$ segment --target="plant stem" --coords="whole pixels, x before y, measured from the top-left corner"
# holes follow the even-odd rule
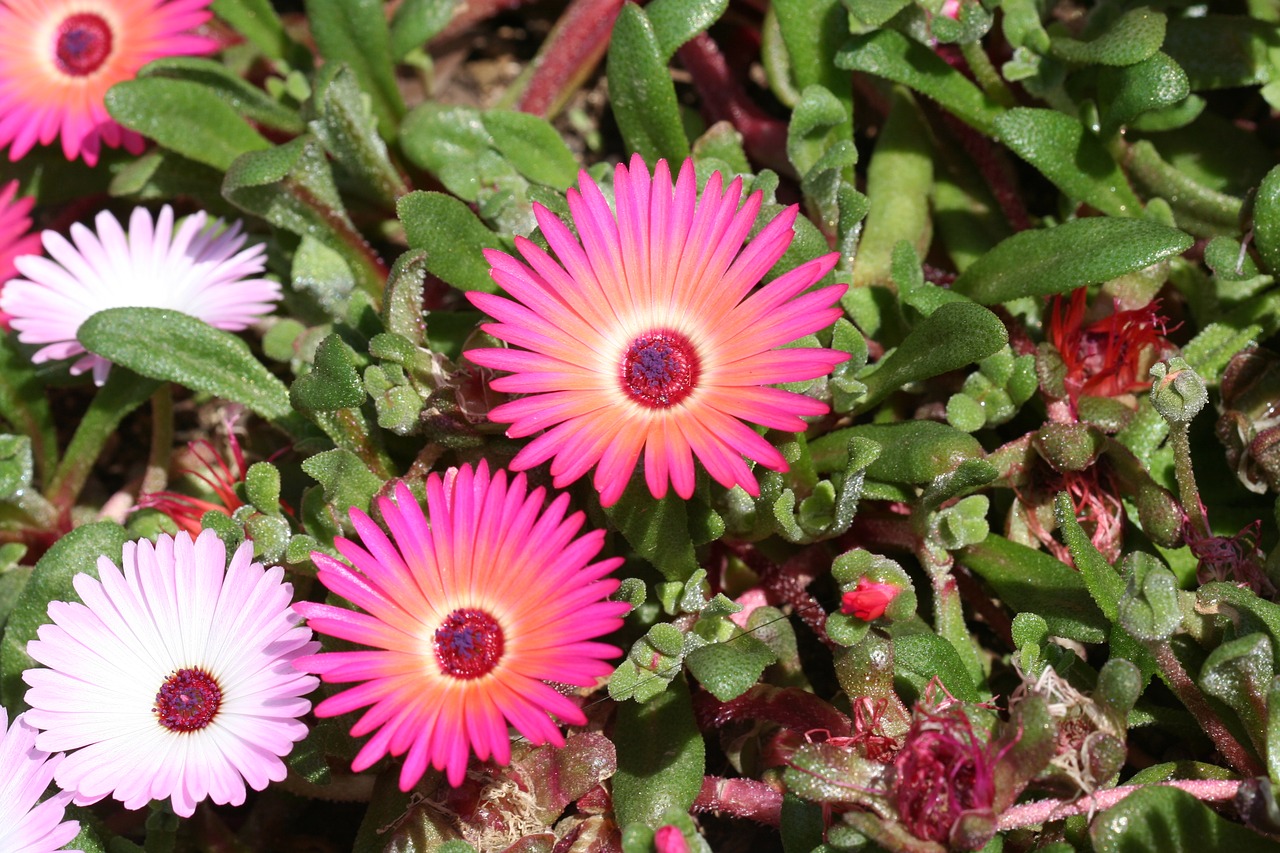
[[[1189,425],[1185,423],[1171,425],[1169,440],[1175,461],[1175,474],[1179,489],[1179,496],[1183,510],[1189,522],[1197,534],[1202,538],[1211,536],[1203,505],[1201,502],[1192,464],[1189,436]]]
[[[1122,786],[1098,792],[1090,796],[1069,800],[1049,799],[1023,803],[1007,810],[1001,815],[999,826],[1001,831],[1035,826],[1073,816],[1110,808],[1137,791],[1147,787],[1174,787],[1191,794],[1200,800],[1219,801],[1228,801],[1234,798],[1241,784],[1241,780],[1175,780],[1151,786]]]
[[[139,494],[147,494],[163,490],[167,484],[170,459],[172,453],[173,437],[173,402],[171,385],[163,382],[151,397],[152,411],[152,422],[151,445],[147,468],[139,489]]]
[[[721,777],[705,776],[701,790],[690,808],[693,813],[712,812],[750,819],[762,824],[775,827],[780,825],[783,796],[781,792],[765,783],[743,778],[726,779]]]

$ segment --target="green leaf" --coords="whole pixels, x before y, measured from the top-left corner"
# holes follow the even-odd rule
[[[1204,613],[1217,614],[1222,622],[1228,616],[1236,633],[1242,636],[1262,630],[1271,638],[1271,645],[1274,658],[1273,665],[1280,672],[1280,605],[1262,599],[1250,590],[1225,582],[1212,582],[1201,586],[1197,592],[1197,610]]]
[[[201,85],[223,100],[238,114],[258,124],[290,134],[302,133],[306,127],[297,111],[285,106],[268,95],[261,89],[251,84],[219,62],[201,57],[173,56],[152,61],[138,71],[138,78],[160,78],[184,80]]]
[[[25,435],[31,442],[36,473],[43,479],[48,477],[57,461],[57,435],[43,381],[29,358],[18,352],[16,335],[5,335],[0,344],[0,415],[16,430]]]
[[[25,436],[0,435],[0,501],[9,501],[18,498],[30,487],[34,473],[33,457],[30,439]]]
[[[705,745],[693,715],[689,691],[683,680],[678,678],[665,692],[643,705],[633,702],[619,703],[614,729],[618,768],[612,780],[613,807],[617,823],[622,828],[634,823],[641,823],[655,829],[662,825],[662,816],[670,810],[687,812],[701,788],[705,769]]]
[[[723,703],[737,698],[754,685],[768,666],[777,660],[767,645],[748,634],[741,634],[725,642],[714,643],[695,649],[685,657],[685,665],[700,684]]]
[[[926,632],[893,636],[893,651],[895,667],[895,682],[904,682],[908,689],[898,688],[900,693],[921,695],[930,680],[937,677],[954,697],[966,701],[977,701],[979,696],[958,653],[950,643],[935,634]]]
[[[409,249],[396,260],[389,275],[382,310],[382,322],[388,332],[402,336],[416,346],[422,347],[426,346],[426,333],[422,306],[424,281],[427,268],[427,253],[419,249]]]
[[[1056,56],[1069,62],[1088,65],[1129,66],[1147,59],[1158,51],[1165,38],[1167,18],[1164,14],[1144,6],[1130,10],[1112,22],[1101,35],[1087,42],[1063,36],[1051,38],[1051,52]]]
[[[663,61],[670,61],[679,47],[709,27],[718,20],[728,7],[728,0],[653,0],[647,6],[645,12],[653,29]]]
[[[509,110],[486,110],[481,113],[484,127],[492,137],[492,144],[528,180],[549,186],[561,191],[567,190],[577,179],[578,163],[558,132],[544,119],[527,113]]]
[[[1166,54],[1158,52],[1141,62],[1127,67],[1103,69],[1099,74],[1098,87],[1100,106],[1104,118],[1102,134],[1105,138],[1141,114],[1178,104],[1190,95],[1190,84],[1185,72]]]
[[[321,55],[330,63],[344,63],[350,67],[360,82],[360,87],[370,98],[373,111],[377,117],[379,129],[384,138],[394,138],[399,119],[403,117],[405,109],[400,95],[391,61],[391,40],[382,0],[344,0],[338,3],[327,0],[306,0],[307,19]]]
[[[499,289],[489,274],[490,267],[483,254],[483,249],[509,250],[499,237],[488,229],[462,201],[442,193],[417,191],[401,198],[397,205],[398,214],[404,225],[409,246],[426,250],[425,267],[434,275],[461,290],[479,290],[492,293]]]
[[[1089,838],[1096,853],[1149,853],[1157,850],[1161,853],[1201,853],[1208,850],[1229,850],[1235,853],[1264,853],[1275,850],[1274,844],[1241,825],[1224,819],[1189,793],[1169,786],[1149,786],[1132,793],[1117,805],[1099,815],[1091,824]]]
[[[222,190],[225,197],[238,207],[292,233],[317,239],[342,256],[363,288],[380,298],[385,271],[349,218],[335,184],[326,155],[318,141],[313,136],[304,136],[265,151],[252,152],[237,159],[226,173]]]
[[[853,104],[849,73],[836,65],[836,55],[848,34],[848,16],[843,4],[838,0],[775,0],[771,4],[790,65],[790,70],[796,86],[801,91],[812,85],[818,85],[837,95],[851,117]]]
[[[1087,643],[1106,642],[1109,625],[1089,594],[1081,574],[1045,553],[990,533],[984,541],[968,546],[957,554],[958,560],[990,585],[1002,602],[1016,613],[1033,613],[1043,618],[1052,635]]]
[[[824,473],[845,465],[849,448],[854,440],[871,440],[883,449],[867,469],[867,476],[874,480],[886,482],[924,484],[952,471],[967,460],[983,458],[982,445],[971,435],[934,421],[908,421],[888,424],[865,424],[834,431],[810,442],[809,448],[817,471]]]
[[[851,39],[836,56],[836,65],[841,68],[873,74],[902,84],[938,102],[963,121],[986,135],[994,135],[994,123],[1002,108],[959,71],[950,65],[927,46],[891,29],[884,29]]]
[[[1141,202],[1131,189],[1124,174],[1102,142],[1075,118],[1051,109],[1013,108],[994,120],[994,127],[999,139],[1023,159],[1035,167],[1072,200],[1086,203],[1109,216],[1140,216],[1143,209]]]
[[[290,389],[289,396],[294,407],[303,410],[324,412],[360,406],[366,398],[364,386],[353,362],[350,349],[336,332],[323,339],[316,351],[312,370],[298,377]]]
[[[399,61],[416,49],[424,48],[427,41],[442,31],[449,22],[460,0],[405,0],[396,9],[390,25],[390,39],[393,58]]]
[[[354,72],[346,66],[338,66],[338,70],[325,85],[317,84],[314,107],[319,117],[308,124],[328,153],[355,179],[358,186],[389,207],[409,189],[404,179],[390,161],[386,144],[378,134],[374,117],[370,110],[368,99]]]
[[[1193,91],[1241,87],[1270,82],[1274,74],[1268,52],[1280,45],[1280,36],[1275,25],[1251,17],[1209,14],[1194,17],[1176,18],[1169,21],[1163,49],[1186,73]]]
[[[416,165],[433,173],[449,191],[467,201],[474,202],[478,199],[481,182],[480,159],[495,143],[484,123],[482,111],[469,107],[428,102],[416,107],[405,119],[400,130],[400,144],[409,160]]]
[[[863,379],[867,387],[867,395],[856,408],[865,411],[909,383],[924,380],[978,361],[991,355],[1007,344],[1008,334],[1003,323],[989,310],[979,305],[967,302],[953,302],[938,306],[934,312],[915,325],[902,343],[879,363],[875,371]]]
[[[187,80],[150,77],[123,81],[112,87],[106,95],[105,104],[112,117],[122,125],[154,140],[162,146],[193,160],[224,172],[241,154],[270,148],[272,144],[251,127],[234,107],[207,86]]]
[[[275,12],[269,0],[214,0],[210,8],[216,16],[224,21],[256,46],[268,57],[278,60],[287,60],[291,66],[302,68],[307,52],[289,38],[280,19]]]
[[[111,522],[98,522],[77,528],[59,538],[36,564],[35,568],[6,624],[0,647],[0,699],[12,715],[27,707],[22,699],[27,689],[20,676],[24,670],[40,666],[26,654],[27,643],[37,637],[38,628],[48,622],[47,609],[50,600],[80,601],[71,584],[75,575],[82,572],[97,578],[97,560],[104,556],[120,566],[123,546],[130,539],[123,527]]]
[[[665,157],[669,162],[678,163],[689,157],[690,151],[666,58],[650,20],[638,6],[627,2],[623,7],[614,25],[607,60],[607,73],[611,104],[616,121],[628,148],[638,153],[650,163]]]
[[[1254,202],[1254,240],[1266,269],[1273,274],[1280,274],[1280,166],[1276,166],[1269,171],[1263,179],[1257,191]]]
[[[622,534],[637,553],[652,564],[670,581],[685,581],[697,570],[698,564],[693,548],[686,502],[671,493],[659,500],[652,499],[642,477],[636,477],[631,480],[619,501],[605,510],[611,522]]]
[[[1236,712],[1260,753],[1266,748],[1268,718],[1264,710],[1275,674],[1271,641],[1265,633],[1258,632],[1222,643],[1211,652],[1201,668],[1198,680],[1201,688],[1208,694],[1223,702]]]
[[[1183,232],[1145,220],[1107,217],[1090,217],[1070,221],[1053,228],[1023,231],[1003,241],[963,272],[953,283],[952,289],[984,304],[995,304],[1026,296],[1040,296],[1063,293],[1088,284],[1106,281],[1121,275],[1142,269],[1191,248],[1193,238]]]
[[[372,498],[382,486],[382,480],[377,476],[352,452],[340,448],[316,454],[300,463],[303,471],[319,482],[324,492],[324,499],[345,519],[352,506],[368,513]]]
[[[92,315],[80,327],[76,336],[87,350],[150,378],[172,382],[242,404],[268,419],[285,417],[291,410],[286,387],[256,359],[243,341],[231,333],[216,329],[199,319],[177,311],[155,308],[110,308]]]

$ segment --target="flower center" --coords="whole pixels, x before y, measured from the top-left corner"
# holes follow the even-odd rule
[[[632,399],[651,408],[668,408],[681,402],[691,393],[698,379],[699,364],[693,345],[681,334],[666,330],[659,330],[641,336],[633,341],[624,355],[621,370],[622,386]]]
[[[483,611],[475,609],[458,609],[449,614],[434,634],[434,647],[437,660],[445,673],[459,679],[467,680],[480,677],[492,671],[501,658],[504,650],[504,636],[501,627],[493,617]]]
[[[182,732],[197,731],[207,726],[217,714],[222,700],[222,692],[215,679],[201,669],[188,668],[179,670],[168,678],[157,693],[153,710],[160,724],[171,731]]]
[[[55,57],[58,68],[66,74],[77,77],[86,76],[98,70],[111,54],[113,43],[112,32],[107,22],[100,16],[90,13],[79,13],[66,18],[58,27],[56,35]]]

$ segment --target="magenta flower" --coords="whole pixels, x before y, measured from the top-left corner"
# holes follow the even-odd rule
[[[170,797],[175,813],[189,817],[200,800],[239,805],[246,800],[246,783],[257,791],[287,775],[282,759],[308,731],[301,718],[311,707],[305,697],[319,682],[295,670],[294,660],[319,648],[290,607],[292,591],[280,568],[267,569],[252,560],[252,543],[242,544],[227,567],[223,542],[208,529],[193,541],[187,533],[125,544],[121,571],[105,556],[98,560],[98,579],[79,573],[73,583],[83,603],[54,601],[48,607],[53,624],[42,626],[26,652],[45,667],[26,670],[28,720],[42,731],[36,744],[47,751],[72,750],[55,771],[57,785],[75,793],[77,804],[89,804],[111,795],[133,809]]]
[[[494,279],[512,298],[469,291],[471,302],[498,320],[482,328],[519,349],[472,349],[466,355],[477,364],[513,373],[491,383],[495,390],[529,395],[492,409],[491,420],[510,424],[509,437],[539,435],[516,455],[511,468],[524,471],[550,459],[555,486],[564,487],[595,467],[594,482],[604,506],[618,501],[643,453],[645,478],[652,496],[663,497],[671,484],[683,499],[694,491],[694,455],[717,482],[758,496],[758,484],[743,456],[778,472],[788,470],[781,453],[744,422],[795,433],[807,429],[802,417],[825,414],[829,407],[813,398],[767,386],[823,376],[848,356],[831,350],[785,346],[832,324],[842,313],[834,304],[846,288],[843,284],[803,293],[835,267],[837,252],[807,263],[752,292],[790,245],[797,211],[794,206],[777,215],[744,249],[742,245],[760,212],[761,194],[755,192],[739,208],[742,186],[736,178],[722,194],[720,173],[713,174],[698,201],[692,162],[686,161],[673,188],[667,162],[659,160],[653,178],[639,155],[614,172],[616,217],[598,186],[584,172],[567,201],[581,241],[549,210],[534,204],[536,218],[558,261],[527,239],[516,238],[524,263],[496,250],[487,252]]]
[[[29,215],[35,201],[32,197],[15,198],[19,184],[14,180],[5,185],[0,191],[0,293],[6,282],[18,273],[14,261],[19,255],[38,254],[40,250],[40,237],[30,232],[32,221]],[[0,328],[8,330],[11,317],[0,310]]]
[[[408,755],[399,775],[401,790],[412,789],[430,765],[446,772],[451,786],[463,783],[470,753],[505,765],[510,760],[509,724],[534,744],[565,742],[549,713],[574,726],[587,722],[578,706],[545,682],[591,687],[613,670],[605,661],[621,651],[593,640],[620,628],[627,603],[604,600],[619,584],[604,577],[623,562],[619,557],[591,563],[604,543],[604,531],[593,530],[575,539],[585,517],[581,512],[565,517],[569,497],[562,494],[544,509],[542,488],[529,492],[521,474],[508,483],[505,470],[492,475],[483,461],[474,471],[469,465],[427,477],[427,515],[403,482],[396,487],[395,501],[380,497],[377,508],[391,532],[390,538],[359,509],[350,513],[364,546],[339,538],[336,546],[355,568],[323,555],[313,554],[322,584],[367,612],[302,601],[294,606],[316,631],[368,646],[373,650],[325,653],[300,659],[296,664],[331,682],[361,683],[318,704],[317,716],[334,716],[369,707],[350,732],[356,737],[375,732],[352,763],[359,772],[387,755]]]
[[[934,701],[932,683],[923,700],[917,704],[913,721],[894,760],[893,794],[900,821],[915,837],[945,844],[955,849],[973,850],[981,848],[995,830],[994,802],[996,793],[994,768],[1001,752],[978,737],[962,704],[946,694],[941,701]],[[983,837],[982,842],[974,844],[974,836]]]
[[[175,231],[173,210],[166,204],[155,221],[144,207],[133,210],[127,235],[114,215],[103,210],[96,218],[97,234],[80,224],[71,226],[71,242],[52,230],[43,232],[43,246],[51,258],[24,255],[15,262],[23,277],[9,282],[0,296],[0,309],[13,316],[12,325],[23,343],[45,345],[32,356],[36,363],[82,355],[70,368],[77,375],[92,368],[96,384],[105,383],[111,362],[85,351],[75,336],[81,324],[96,312],[113,307],[158,307],[190,314],[220,329],[238,332],[271,311],[281,292],[278,282],[252,277],[265,270],[265,246],[259,243],[242,250],[245,240],[238,221],[226,228],[221,219],[210,222],[203,211],[186,218]]]
[[[82,157],[89,166],[96,164],[101,146],[124,147],[132,154],[142,153],[144,138],[111,120],[103,101],[110,86],[133,78],[144,64],[165,56],[204,54],[217,50],[217,41],[188,32],[209,19],[208,0],[0,0],[0,147],[9,146],[9,160],[18,161],[37,144],[50,145],[59,137],[67,160]]]
[[[871,621],[884,615],[885,611],[901,591],[899,586],[889,583],[876,582],[865,576],[859,578],[855,588],[842,595],[841,612],[864,621]]]
[[[9,724],[6,710],[0,705],[0,853],[47,853],[60,849],[79,834],[78,821],[63,821],[65,808],[73,796],[68,792],[60,792],[42,802],[38,802],[52,781],[57,767],[64,758],[61,754],[52,756],[36,747],[37,730],[20,714]]]

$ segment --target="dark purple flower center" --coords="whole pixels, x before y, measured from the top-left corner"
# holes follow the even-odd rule
[[[668,408],[681,402],[691,393],[698,379],[699,364],[693,345],[681,334],[665,330],[659,330],[641,336],[633,341],[624,355],[621,371],[623,389],[633,400],[652,408]]]
[[[456,678],[466,680],[480,677],[492,671],[501,658],[504,650],[504,637],[502,629],[494,618],[483,611],[475,609],[458,609],[449,614],[434,634],[434,646],[436,657],[445,673]]]
[[[63,73],[78,77],[89,75],[102,66],[112,52],[113,40],[111,29],[103,17],[90,13],[79,13],[66,18],[58,27],[56,35],[55,55],[57,66]]]
[[[222,700],[222,692],[215,679],[202,669],[186,668],[177,671],[166,680],[156,695],[154,710],[160,724],[171,731],[184,732],[197,731],[207,726],[217,714]]]

